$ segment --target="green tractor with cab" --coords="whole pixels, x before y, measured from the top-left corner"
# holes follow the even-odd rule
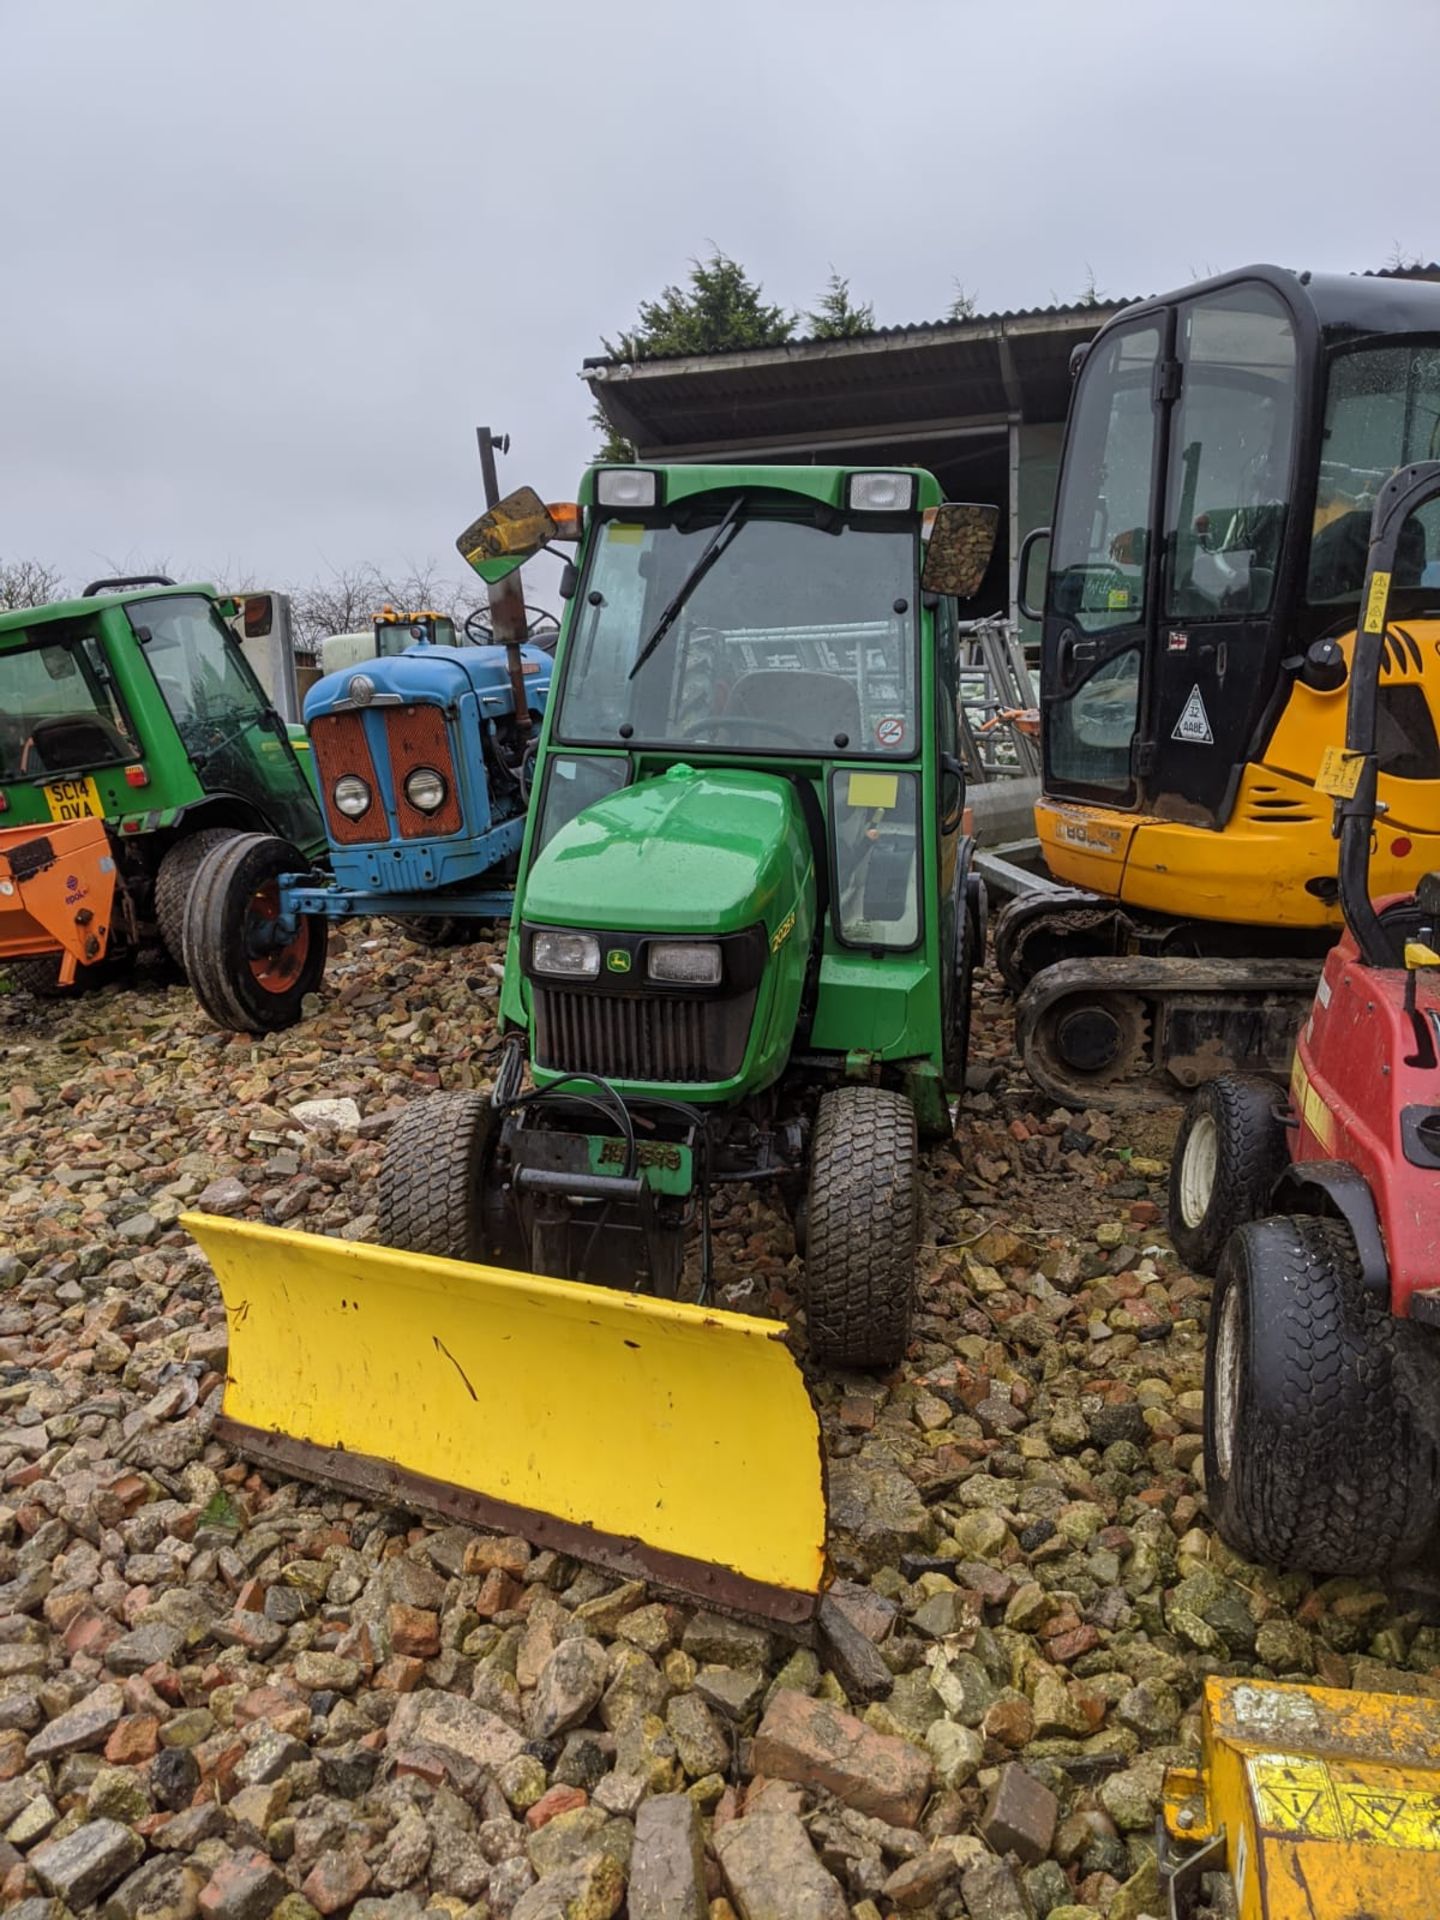
[[[94,581],[78,599],[0,614],[0,969],[16,985],[46,996],[98,979],[115,961],[158,946],[183,966],[182,932],[190,887],[203,856],[236,834],[261,831],[281,836],[311,859],[326,841],[310,777],[296,749],[297,714],[287,606],[281,594],[221,595],[209,586],[147,576]],[[284,984],[291,991],[318,971],[310,954]]]
[[[712,1295],[711,1199],[721,1184],[772,1181],[796,1219],[810,1354],[821,1365],[889,1366],[909,1343],[921,1212],[917,1140],[946,1136],[964,1082],[972,975],[984,948],[985,902],[966,830],[957,715],[959,605],[978,594],[995,546],[996,510],[944,502],[934,477],[914,468],[699,466],[592,468],[575,507],[549,509],[527,488],[501,502],[461,537],[461,552],[492,581],[559,537],[579,538],[560,591],[569,599],[535,769],[501,997],[503,1059],[491,1093],[441,1093],[413,1102],[391,1133],[380,1180],[380,1240],[396,1248],[704,1302]],[[699,1263],[684,1282],[693,1228]]]

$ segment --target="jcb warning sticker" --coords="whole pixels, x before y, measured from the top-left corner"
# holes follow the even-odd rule
[[[1386,571],[1376,571],[1372,578],[1364,616],[1363,630],[1368,634],[1383,633],[1392,574]]]
[[[1388,1781],[1365,1781],[1337,1777],[1323,1760],[1262,1754],[1251,1757],[1246,1765],[1260,1825],[1269,1832],[1318,1839],[1357,1841],[1440,1853],[1440,1800],[1434,1790],[1400,1787]]]

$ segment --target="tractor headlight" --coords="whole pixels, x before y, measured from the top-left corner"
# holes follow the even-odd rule
[[[540,973],[581,978],[596,978],[600,970],[600,953],[598,940],[594,935],[553,929],[536,932],[531,953],[532,970]]]
[[[443,776],[433,768],[420,767],[413,770],[407,777],[404,783],[405,796],[414,807],[425,813],[433,813],[439,810],[447,797],[447,787]]]
[[[650,979],[699,986],[714,986],[720,983],[722,976],[721,952],[718,943],[699,941],[651,942],[648,948],[647,972]]]
[[[652,470],[628,466],[602,470],[596,476],[596,499],[600,506],[638,509],[653,508],[658,504],[658,475]]]
[[[900,472],[877,472],[859,472],[851,476],[848,485],[848,503],[851,511],[907,511],[913,507],[915,483],[913,475]]]
[[[355,775],[344,775],[337,780],[332,789],[332,800],[337,810],[348,818],[358,819],[369,809],[372,799],[371,789],[363,779]]]

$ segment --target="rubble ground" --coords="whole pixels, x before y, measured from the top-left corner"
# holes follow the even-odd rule
[[[1164,1765],[1195,1752],[1202,1676],[1217,1671],[1440,1695],[1440,1632],[1375,1583],[1285,1576],[1239,1561],[1210,1530],[1203,1499],[1200,1424],[1206,1284],[1181,1269],[1163,1234],[1164,1166],[1175,1118],[1052,1112],[1019,1078],[999,988],[979,995],[971,1093],[956,1141],[930,1151],[922,1310],[904,1369],[821,1384],[837,1577],[812,1650],[525,1544],[375,1509],[251,1471],[211,1437],[227,1356],[225,1316],[204,1259],[174,1223],[185,1206],[354,1238],[373,1234],[375,1175],[394,1114],[428,1087],[484,1087],[495,1063],[499,946],[426,952],[369,927],[340,937],[317,1016],[288,1034],[257,1042],[214,1032],[181,985],[114,988],[55,1006],[0,994],[0,1907],[22,1920],[302,1920],[348,1912],[357,1919],[670,1920],[1092,1920],[1158,1913],[1153,1834]],[[719,1211],[720,1281],[731,1303],[785,1309],[796,1270],[789,1221],[743,1190]]]

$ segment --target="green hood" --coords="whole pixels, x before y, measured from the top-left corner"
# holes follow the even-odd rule
[[[660,777],[633,784],[596,803],[559,831],[533,864],[525,886],[523,914],[528,923],[697,935],[734,932],[763,920],[771,931],[795,908],[812,863],[808,837],[794,788],[783,778],[741,770],[699,771],[682,763]]]

